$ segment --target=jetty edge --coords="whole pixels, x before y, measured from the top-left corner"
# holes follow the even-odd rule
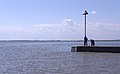
[[[107,52],[116,53],[120,53],[120,46],[74,46],[72,47],[71,48],[71,52]]]

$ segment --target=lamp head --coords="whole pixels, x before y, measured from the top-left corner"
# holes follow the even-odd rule
[[[84,11],[83,15],[88,15],[88,13],[85,9],[85,13]]]

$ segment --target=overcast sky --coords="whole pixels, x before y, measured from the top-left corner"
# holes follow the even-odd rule
[[[84,16],[81,14],[85,11],[83,10],[87,10],[89,13],[89,15],[87,17],[87,37],[90,39],[120,39],[120,14],[119,16],[120,11],[119,6],[120,8],[120,0],[0,0],[0,40],[20,40],[18,39],[27,40],[25,39],[30,40],[55,40],[82,40],[84,36]]]

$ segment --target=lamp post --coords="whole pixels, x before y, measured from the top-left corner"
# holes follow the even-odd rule
[[[83,14],[85,17],[85,28],[84,26],[85,30],[84,34],[85,32],[84,42],[84,46],[87,46],[88,45],[87,42],[88,41],[86,28],[86,15],[88,15],[88,13],[85,9],[85,12]]]

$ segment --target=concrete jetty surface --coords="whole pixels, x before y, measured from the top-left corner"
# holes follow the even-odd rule
[[[120,46],[74,46],[71,48],[71,52],[109,52],[116,53],[120,53]]]

